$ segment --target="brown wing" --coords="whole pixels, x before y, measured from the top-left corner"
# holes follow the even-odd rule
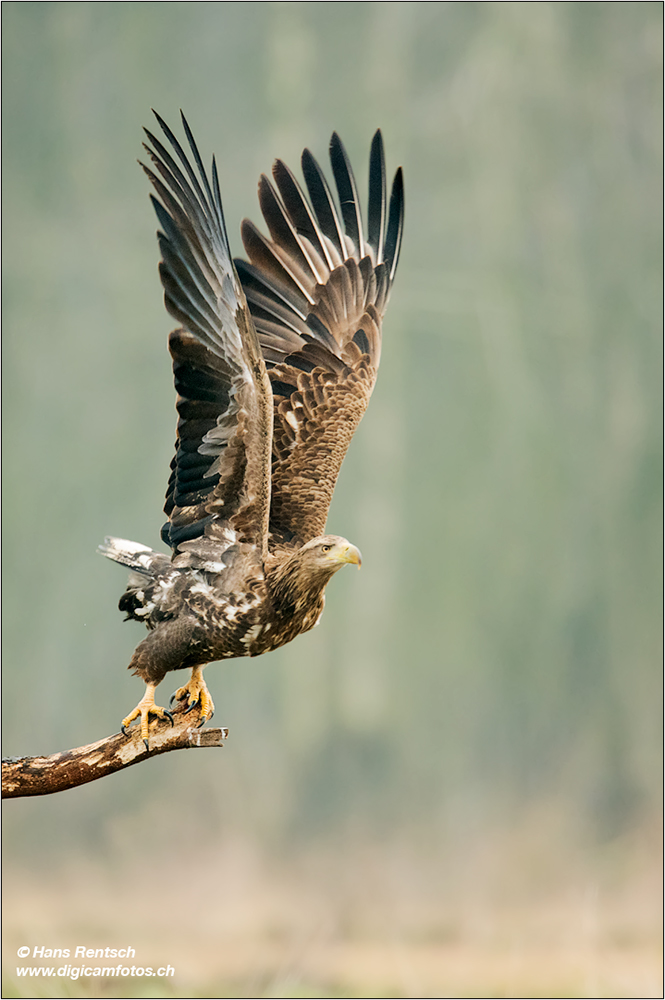
[[[169,338],[177,396],[177,437],[165,507],[168,518],[162,533],[178,563],[223,572],[232,563],[231,553],[222,561],[221,556],[231,548],[262,559],[267,552],[272,426],[272,397],[258,338],[230,255],[214,158],[212,164],[212,189],[184,115],[182,120],[198,175],[174,135],[157,115],[175,157],[146,129],[152,148],[145,146],[156,168],[156,174],[144,166],[161,200],[152,199],[161,227],[158,237],[162,258],[159,268],[168,311],[185,327],[174,331]]]
[[[395,173],[388,214],[382,134],[377,130],[370,148],[368,223],[365,235],[356,185],[346,152],[336,132],[330,141],[330,158],[341,210],[337,209],[323,172],[309,150],[302,152],[302,166],[309,202],[290,170],[278,159],[273,168],[274,186],[264,174],[259,183],[259,203],[271,236],[268,240],[248,219],[243,222],[242,235],[249,261],[234,261],[255,323],[275,397],[270,520],[271,545],[300,544],[324,533],[328,510],[343,457],[365,410],[374,385],[381,352],[381,324],[397,265],[402,235],[404,205],[402,171]]]

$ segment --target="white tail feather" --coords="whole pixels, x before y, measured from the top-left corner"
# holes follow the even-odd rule
[[[109,559],[126,566],[143,575],[152,576],[157,568],[163,568],[164,564],[170,562],[169,557],[162,553],[155,552],[146,546],[129,540],[107,536],[103,544],[99,545],[97,551]]]

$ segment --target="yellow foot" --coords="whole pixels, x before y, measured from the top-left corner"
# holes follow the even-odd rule
[[[156,705],[154,699],[154,694],[156,685],[147,684],[145,695],[132,712],[122,721],[121,730],[127,736],[126,729],[130,723],[139,717],[141,721],[140,725],[141,733],[146,749],[150,749],[148,740],[149,732],[149,718],[151,714],[160,719],[168,719],[173,727],[173,717],[171,712]]]
[[[203,678],[203,666],[192,668],[192,673],[188,683],[174,692],[170,700],[170,706],[176,701],[187,699],[187,712],[191,711],[196,705],[200,704],[201,716],[198,729],[211,719],[214,713],[214,704],[208,689]]]

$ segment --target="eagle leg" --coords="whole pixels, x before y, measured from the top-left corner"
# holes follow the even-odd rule
[[[170,700],[170,706],[175,701],[179,701],[188,698],[187,712],[191,711],[196,705],[200,703],[201,716],[199,728],[212,718],[214,711],[214,703],[203,677],[204,664],[192,668],[192,672],[188,683],[174,692]]]
[[[154,715],[161,719],[168,719],[173,727],[173,717],[171,712],[156,705],[154,699],[155,690],[157,685],[147,682],[144,696],[131,713],[122,721],[121,730],[125,736],[127,734],[126,729],[134,719],[140,717],[141,721],[140,725],[141,733],[146,749],[150,749],[148,740],[149,732],[149,715]]]

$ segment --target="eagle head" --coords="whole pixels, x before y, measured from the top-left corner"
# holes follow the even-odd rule
[[[334,535],[325,535],[310,540],[298,550],[297,556],[301,575],[312,579],[321,578],[328,579],[343,566],[347,564],[361,565],[361,554],[357,547],[344,538]]]

